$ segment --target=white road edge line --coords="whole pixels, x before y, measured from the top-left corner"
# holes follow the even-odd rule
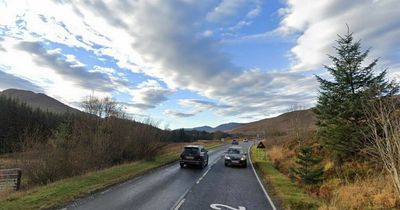
[[[179,209],[183,204],[185,200],[186,199],[182,199],[174,209],[175,210],[179,210]]]
[[[273,210],[277,210],[277,209],[272,201],[272,200],[268,194],[256,171],[253,165],[251,158],[250,148],[255,144],[253,142],[250,147],[248,149],[248,155],[250,164],[255,175],[265,195],[270,203],[271,206]]]

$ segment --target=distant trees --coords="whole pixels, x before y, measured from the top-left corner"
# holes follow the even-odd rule
[[[189,142],[199,140],[220,140],[220,139],[228,136],[228,134],[220,131],[218,131],[211,133],[205,132],[207,131],[187,130],[186,130],[182,128],[175,130],[169,131],[169,141],[178,142]]]
[[[332,152],[339,161],[357,155],[359,149],[365,147],[366,140],[363,134],[366,130],[366,114],[363,109],[364,102],[370,99],[385,96],[390,96],[398,93],[398,85],[393,82],[386,81],[386,70],[379,73],[375,73],[375,67],[379,59],[374,60],[364,67],[364,62],[368,55],[369,50],[362,52],[360,48],[360,41],[354,42],[352,33],[348,32],[345,36],[340,36],[337,41],[336,56],[329,56],[332,61],[333,66],[324,66],[332,76],[332,80],[327,80],[317,76],[320,86],[320,93],[316,110],[319,128],[319,134],[322,144],[328,151]]]
[[[70,114],[55,114],[37,109],[33,109],[29,106],[17,100],[0,96],[0,153],[18,153],[19,163],[31,184],[46,184],[62,178],[78,175],[89,171],[111,166],[125,161],[129,161],[155,158],[165,144],[169,142],[189,142],[201,139],[210,140],[216,137],[227,135],[223,133],[210,133],[203,131],[188,131],[183,129],[171,131],[159,129],[153,121],[149,120],[139,122],[127,119],[120,104],[111,98],[99,98],[91,95],[83,100],[82,107],[86,112]]]
[[[35,135],[38,138],[35,140],[42,140],[47,138],[52,135],[52,130],[56,129],[69,115],[61,115],[42,111],[38,109],[33,109],[26,104],[21,102],[16,99],[9,98],[4,96],[0,96],[0,154],[21,151],[24,141],[25,136]]]
[[[110,116],[116,117],[120,117],[121,119],[124,115],[123,110],[123,106],[111,98],[109,97],[100,98],[92,95],[89,95],[91,96],[87,96],[82,102],[81,105],[83,109],[85,112],[90,114],[95,115],[101,118],[112,117]]]

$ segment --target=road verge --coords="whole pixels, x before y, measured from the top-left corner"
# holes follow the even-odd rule
[[[62,180],[43,186],[38,187],[22,192],[13,193],[0,198],[0,210],[17,210],[22,209],[26,210],[47,209],[53,209],[62,206],[79,198],[84,197],[114,185],[144,174],[150,171],[174,162],[178,160],[179,156],[179,151],[174,151],[157,157],[151,161],[140,161],[118,165],[113,167]],[[214,143],[205,146],[209,149],[225,145],[221,143]]]
[[[317,200],[313,198],[304,192],[294,183],[286,176],[273,167],[272,162],[266,153],[264,149],[258,149],[253,145],[250,150],[251,158],[255,168],[260,175],[264,183],[268,184],[268,189],[272,196],[278,200],[281,208],[286,209],[309,210],[318,208],[318,204]]]

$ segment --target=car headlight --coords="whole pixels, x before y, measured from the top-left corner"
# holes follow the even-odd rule
[[[225,160],[226,159],[230,160],[231,158],[229,156],[225,156]]]
[[[246,160],[246,156],[242,156],[241,160],[244,161],[242,160]]]

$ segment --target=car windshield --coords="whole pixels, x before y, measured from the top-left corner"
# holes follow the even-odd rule
[[[231,154],[239,154],[242,152],[238,149],[235,149],[231,148],[227,150],[229,151],[226,153]]]
[[[199,148],[195,147],[185,147],[184,149],[184,153],[191,154],[197,154],[199,150]]]

